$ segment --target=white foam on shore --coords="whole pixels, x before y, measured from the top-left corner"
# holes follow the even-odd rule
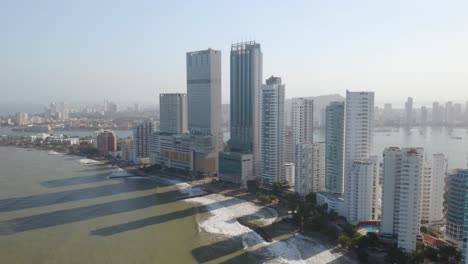
[[[335,260],[342,256],[340,254],[335,255],[329,251],[326,247],[316,240],[300,235],[296,235],[284,241],[274,241],[270,243],[264,241],[262,237],[247,227],[240,224],[235,218],[246,216],[252,216],[256,218],[265,225],[272,224],[277,218],[277,213],[274,209],[267,207],[262,207],[247,201],[218,194],[211,194],[206,196],[187,199],[185,201],[198,203],[206,206],[211,214],[207,219],[200,222],[199,225],[204,231],[214,234],[223,235],[229,237],[241,237],[245,249],[250,251],[259,249],[264,254],[266,253],[270,255],[267,263],[306,263],[328,263]],[[354,263],[343,259],[342,263]]]
[[[49,150],[48,155],[63,155],[63,153],[61,153],[54,151],[50,151]]]
[[[149,177],[136,175],[125,170],[121,168],[116,166],[111,166],[116,168],[118,168],[117,169],[106,177],[108,179],[122,178],[129,179],[149,179],[147,178]]]
[[[199,187],[195,187],[185,182],[175,179],[171,179],[162,177],[158,177],[156,176],[157,179],[164,182],[168,184],[174,185],[181,193],[186,194],[189,196],[193,196],[200,195],[206,193],[203,189]]]
[[[90,159],[86,159],[86,158],[84,159],[80,159],[79,162],[81,164],[102,164],[102,162],[100,161]]]

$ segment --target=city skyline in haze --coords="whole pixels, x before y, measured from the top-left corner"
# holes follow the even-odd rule
[[[346,91],[375,91],[378,106],[386,102],[404,102],[408,96],[414,97],[416,106],[422,102],[466,101],[468,97],[468,66],[467,1],[453,1],[442,4],[437,1],[422,1],[377,3],[373,1],[339,2],[298,1],[288,2],[275,1],[261,2],[238,1],[235,5],[213,1],[190,3],[183,1],[140,1],[136,3],[109,1],[82,1],[78,3],[21,1],[5,3],[0,12],[0,32],[4,37],[0,49],[0,101],[9,103],[34,102],[45,104],[51,101],[100,101],[104,99],[133,102],[157,102],[158,93],[186,92],[186,79],[185,56],[186,52],[211,48],[222,51],[222,101],[229,104],[229,53],[231,44],[241,41],[254,40],[261,45],[264,61],[263,76],[279,75],[287,86],[286,98],[338,94],[344,96]]]

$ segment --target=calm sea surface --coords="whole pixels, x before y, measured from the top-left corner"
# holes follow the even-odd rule
[[[44,151],[31,150],[6,147],[0,147],[0,263],[177,263],[254,263],[260,261],[244,251],[241,240],[229,239],[205,232],[199,228],[197,223],[208,217],[208,213],[199,205],[178,200],[186,195],[178,191],[176,186],[160,181],[144,179],[110,180],[106,178],[114,169],[104,165],[88,165],[79,163],[79,157],[49,155]],[[424,147],[427,154],[442,152],[448,156],[450,168],[465,167],[468,154],[468,134],[466,129],[430,128],[415,128],[410,130],[401,129],[380,131],[375,132],[374,154],[381,157],[383,148],[390,146],[404,146]],[[318,130],[315,136],[315,141],[322,141],[325,132]]]
[[[374,134],[373,155],[375,155],[382,159],[382,153],[384,149],[390,146],[403,147],[423,147],[428,158],[433,154],[438,153],[444,153],[448,159],[448,169],[461,168],[467,168],[468,150],[468,129],[462,128],[427,127],[425,128],[414,128],[410,129],[398,128],[377,129]],[[325,134],[323,130],[317,131],[314,140],[317,141],[324,141]]]
[[[162,181],[144,179],[110,180],[106,178],[114,169],[104,165],[91,165],[79,164],[79,157],[49,155],[44,151],[30,150],[0,146],[0,263],[75,263],[79,264],[106,263],[201,263],[220,263],[228,260],[232,263],[255,263],[253,257],[244,252],[241,241],[232,240],[206,233],[198,228],[197,222],[209,216],[199,205],[178,200],[186,195],[178,191],[176,187]]]
[[[427,156],[436,153],[444,153],[448,158],[449,169],[458,168],[466,168],[468,161],[468,128],[424,127],[410,129],[400,128],[377,128],[374,134],[373,154],[381,157],[384,149],[389,146],[406,147],[424,147]],[[71,136],[79,136],[81,137],[93,135],[93,131],[54,131],[55,134],[65,134]],[[7,128],[0,128],[0,135],[22,135],[26,136],[38,133],[30,132],[14,132]],[[316,130],[314,134],[314,141],[319,142],[325,139],[325,130]],[[117,136],[125,138],[132,135],[132,130],[115,130]],[[224,132],[224,141],[230,140],[230,132]]]

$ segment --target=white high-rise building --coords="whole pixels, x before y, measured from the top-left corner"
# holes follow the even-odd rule
[[[291,127],[286,126],[285,128],[284,137],[284,162],[286,163],[290,163],[294,162],[294,151],[293,136]]]
[[[16,125],[20,126],[27,125],[28,123],[28,114],[23,112],[20,112],[16,113]]]
[[[406,126],[412,126],[413,122],[413,99],[412,97],[408,97],[407,101],[405,104],[405,115],[403,119]]]
[[[313,176],[313,147],[312,143],[304,143],[300,144],[295,144],[295,155],[296,159],[295,166],[295,180],[294,187],[295,191],[302,197],[306,197],[305,196],[312,192]]]
[[[408,252],[413,252],[416,248],[416,240],[419,233],[420,217],[421,184],[424,170],[423,157],[423,148],[402,148],[392,147],[384,150],[383,155],[383,175],[382,208],[381,234],[385,237],[396,239],[397,246]]]
[[[191,134],[213,135],[216,139],[216,149],[222,151],[224,147],[223,134],[221,124],[222,120],[221,99],[221,51],[210,49],[205,50],[186,53],[187,82],[187,96],[188,118],[188,129]]]
[[[379,220],[380,212],[380,188],[378,183],[379,181],[379,167],[378,158],[375,156],[371,156],[370,158],[361,160],[355,160],[352,164],[350,174],[352,181],[349,182],[351,190],[356,190],[349,195],[348,196],[349,201],[346,201],[347,207],[347,220],[351,223],[356,224],[360,222],[372,220],[373,221]]]
[[[160,94],[160,131],[166,133],[180,134],[188,132],[187,123],[187,98],[186,94],[180,93],[169,93],[165,94]]]
[[[447,101],[445,105],[445,124],[448,125],[453,125],[454,123],[454,118],[453,103],[451,101]]]
[[[421,218],[421,224],[426,225],[441,224],[444,218],[443,209],[446,167],[447,163],[444,154],[439,153],[432,155],[432,160],[426,161],[424,164],[424,169],[421,186],[421,204],[420,208]]]
[[[295,164],[293,163],[286,163],[284,164],[285,170],[285,176],[286,180],[290,186],[294,186],[295,174]]]
[[[281,78],[272,76],[266,80],[266,85],[263,85],[260,91],[260,154],[261,158],[260,162],[261,170],[261,182],[263,188],[270,189],[274,182],[286,182],[284,167],[284,112],[285,90],[285,85],[281,83]]]
[[[426,106],[422,106],[420,110],[420,124],[424,126],[427,125],[428,117],[428,111]]]
[[[374,92],[354,92],[346,91],[345,118],[345,146],[344,179],[344,195],[345,205],[349,214],[355,205],[351,204],[356,202],[356,195],[362,190],[354,188],[361,186],[355,184],[359,180],[354,178],[359,175],[353,172],[353,163],[356,161],[364,161],[368,160],[372,148],[373,140],[374,114]],[[349,219],[355,217],[348,215]]]
[[[313,143],[313,120],[314,122],[313,113],[313,100],[305,98],[296,98],[292,99],[291,114],[291,124],[293,135],[293,144],[309,143]]]
[[[123,139],[121,142],[121,159],[128,162],[133,162],[135,158],[134,157],[134,152],[135,154],[134,147],[134,143],[132,139]]]
[[[134,152],[133,157],[135,163],[139,163],[141,158],[149,158],[151,149],[151,141],[153,137],[154,128],[154,124],[151,122],[143,122],[133,128],[133,141],[134,145],[133,150]]]
[[[444,116],[442,108],[438,102],[434,102],[432,108],[432,124],[435,125],[440,125],[442,124],[444,120]]]
[[[313,143],[313,152],[312,156],[313,160],[312,167],[313,165],[312,171],[313,169],[312,182],[312,192],[316,193],[319,192],[325,191],[325,143],[323,142],[316,142],[318,143]]]
[[[61,102],[58,106],[57,114],[57,118],[60,120],[68,120],[69,118],[69,111],[66,103],[65,102]]]

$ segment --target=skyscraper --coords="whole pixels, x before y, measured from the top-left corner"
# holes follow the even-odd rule
[[[421,181],[423,174],[423,148],[406,148],[402,149],[395,147],[384,149],[383,158],[383,174],[382,213],[381,232],[384,237],[395,239],[399,248],[401,248],[408,252],[416,251],[416,241],[419,230],[420,219]]]
[[[407,101],[405,104],[405,109],[404,124],[407,126],[412,126],[413,122],[413,99],[412,97],[408,97]]]
[[[221,102],[221,51],[210,49],[205,50],[186,53],[187,82],[187,96],[188,118],[188,129],[192,134],[213,135],[216,141],[216,147],[219,151],[223,150],[224,143],[223,138],[223,132],[221,126],[222,119]]]
[[[354,160],[351,167],[349,174],[353,180],[349,182],[349,188],[355,191],[348,195],[345,201],[347,205],[347,220],[351,223],[357,224],[357,223],[370,220],[375,221],[379,219],[380,211],[380,205],[379,168],[379,164],[376,156],[372,156],[362,160]]]
[[[102,130],[97,132],[97,138],[96,143],[99,155],[104,156],[110,155],[109,154],[109,152],[113,152],[117,150],[117,138],[116,134],[112,131],[108,130]]]
[[[432,111],[432,124],[435,125],[441,125],[443,122],[443,115],[442,110],[438,102],[433,102]]]
[[[296,159],[295,164],[295,178],[294,187],[295,191],[302,197],[306,197],[305,196],[312,192],[313,176],[313,147],[312,143],[301,143],[295,145],[295,155]]]
[[[133,162],[135,158],[134,157],[135,152],[134,149],[134,143],[132,139],[123,139],[121,142],[121,158],[123,161],[132,162]]]
[[[327,191],[338,194],[342,194],[343,192],[344,146],[344,102],[331,102],[326,108],[326,129],[325,136],[326,152],[325,150],[326,159],[325,186]]]
[[[27,125],[28,123],[28,114],[23,112],[20,112],[16,113],[16,125],[21,126]]]
[[[352,173],[354,161],[365,161],[368,159],[371,152],[373,141],[374,103],[374,92],[353,92],[347,91],[346,94],[345,117],[345,154],[344,195],[345,205],[349,212],[354,205],[350,204],[355,201],[355,197],[361,190],[353,188],[358,180],[355,173]]]
[[[187,132],[187,98],[186,94],[180,93],[169,93],[165,94],[160,94],[160,131],[164,133],[169,133],[178,134]]]
[[[262,188],[270,189],[273,183],[277,181],[282,182],[286,182],[284,163],[284,112],[285,90],[285,85],[281,83],[281,78],[272,76],[266,80],[266,85],[263,85],[260,91],[260,128],[261,178]]]
[[[313,149],[312,150],[312,156],[313,160],[312,164],[313,168],[312,167],[313,172],[312,181],[312,192],[316,193],[319,192],[323,192],[325,189],[325,143],[323,142],[317,142],[312,144]]]
[[[390,123],[393,119],[393,115],[392,104],[390,103],[386,103],[385,102],[383,111],[382,116],[382,118],[384,122],[384,124],[386,124]]]
[[[421,223],[430,225],[435,224],[441,224],[444,218],[443,211],[444,194],[446,166],[447,164],[444,154],[440,153],[432,154],[432,159],[426,162],[424,175],[422,183],[423,188],[421,188]]]
[[[261,87],[262,79],[262,54],[260,44],[253,42],[240,43],[232,44],[230,58],[230,109],[231,135],[230,144],[232,150],[242,152],[254,152],[254,142],[258,139],[258,94]]]
[[[284,155],[285,163],[290,163],[294,161],[294,152],[293,135],[291,127],[287,127],[286,125],[284,135]],[[286,113],[285,116],[286,118]]]
[[[153,136],[154,128],[154,124],[151,122],[144,122],[133,128],[133,142],[134,146],[133,148],[134,152],[134,156],[135,162],[139,162],[139,158],[148,158],[150,154],[151,142]]]
[[[258,95],[262,82],[263,59],[260,44],[253,41],[240,43],[232,44],[231,48],[230,59],[230,122],[231,127],[230,134],[230,149],[235,152],[249,153],[253,153],[253,174],[258,178],[260,174],[259,119],[259,102]]]
[[[449,101],[450,102],[446,102],[445,109],[445,124],[450,126],[454,124],[454,118],[453,103]]]
[[[463,244],[464,232],[464,227],[465,209],[468,204],[468,200],[467,191],[466,187],[468,186],[468,170],[457,169],[448,174],[448,181],[447,202],[446,225],[446,236],[448,241],[457,245],[459,249],[466,248]]]
[[[421,120],[420,124],[424,126],[427,125],[428,115],[427,107],[423,106],[421,108]]]
[[[293,135],[293,144],[309,143],[313,143],[313,124],[314,120],[313,115],[313,100],[305,98],[292,98],[291,119],[291,124]]]

